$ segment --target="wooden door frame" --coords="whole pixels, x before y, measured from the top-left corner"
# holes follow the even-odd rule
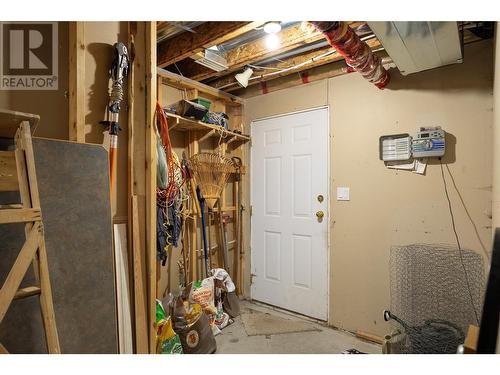
[[[332,290],[331,271],[331,260],[332,244],[331,238],[332,230],[331,226],[332,220],[333,198],[333,184],[331,180],[331,168],[332,164],[331,159],[332,138],[331,131],[331,126],[330,105],[323,105],[310,108],[289,112],[281,113],[269,116],[252,119],[250,123],[250,131],[251,139],[254,140],[254,123],[258,121],[270,120],[276,118],[319,110],[326,109],[327,115],[327,131],[328,135],[327,156],[327,186],[328,194],[327,205],[328,213],[326,217],[327,221],[327,289],[327,308],[326,313],[327,319],[327,323],[330,324],[332,319],[330,305],[332,300],[330,292]],[[253,300],[252,286],[253,252],[252,242],[253,236],[253,228],[252,223],[254,215],[250,215],[250,286],[249,290],[250,294],[250,300]],[[249,154],[249,172],[250,184],[249,195],[250,207],[253,207],[252,184],[253,163],[252,156],[252,146],[251,144]],[[273,307],[280,309],[278,306]]]

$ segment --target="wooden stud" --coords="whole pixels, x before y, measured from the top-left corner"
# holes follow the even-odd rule
[[[156,314],[156,263],[157,261],[156,252],[156,146],[155,119],[157,79],[156,68],[157,64],[156,43],[156,22],[146,22],[145,33],[146,79],[146,186],[146,243],[148,283],[149,290],[148,299],[149,350],[152,355],[156,352],[156,332],[155,328]]]
[[[147,226],[146,217],[146,171],[145,167],[147,159],[146,154],[146,138],[147,130],[145,126],[147,108],[146,103],[146,31],[146,22],[129,22],[129,51],[131,59],[131,68],[128,76],[129,114],[129,143],[128,162],[129,166],[128,181],[129,207],[129,228],[132,228],[131,238],[129,242],[132,246],[132,254],[134,274],[134,293],[135,351],[142,354],[149,353],[148,292],[147,265],[148,259],[146,237]]]
[[[193,33],[190,32],[182,33],[178,36],[158,44],[158,61],[157,66],[164,67],[175,63],[214,45],[220,44],[254,29],[262,24],[262,22],[255,22],[228,21],[224,22],[206,22],[193,29]],[[156,24],[153,26],[156,28]]]
[[[84,22],[69,22],[69,61],[68,65],[69,69],[69,140],[81,143],[85,143],[85,39]]]
[[[131,199],[132,213],[132,227],[133,249],[134,299],[135,321],[135,331],[136,353],[140,354],[144,354],[148,353],[147,310],[145,302],[145,293],[143,279],[142,261],[141,257],[142,251],[142,244],[139,226],[139,218],[138,197],[134,194]]]

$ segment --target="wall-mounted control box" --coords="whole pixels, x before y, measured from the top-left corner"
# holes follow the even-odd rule
[[[404,161],[413,158],[439,157],[445,155],[445,131],[438,127],[432,128],[420,128],[420,131],[411,136],[408,134],[398,134],[381,136],[379,140],[379,158],[384,161]]]
[[[439,128],[433,129],[425,129],[415,134],[412,138],[412,154],[414,158],[427,157],[439,157],[445,154],[445,131]]]

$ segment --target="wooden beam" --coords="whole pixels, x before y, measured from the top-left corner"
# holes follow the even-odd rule
[[[228,104],[234,103],[239,104],[243,104],[244,100],[238,97],[233,95],[204,84],[176,74],[160,68],[158,68],[157,73],[164,83],[170,86],[178,88],[183,90],[186,89],[192,89],[201,92],[201,96],[205,97],[208,96],[207,99],[213,98],[218,99],[222,99]]]
[[[206,22],[193,29],[194,33],[183,33],[176,37],[162,42],[158,44],[157,53],[157,66],[164,67],[177,62],[214,45],[223,43],[249,31],[261,25],[263,22],[234,21],[224,22]]]
[[[85,143],[85,133],[84,129],[85,125],[85,55],[84,22],[69,22],[69,112],[69,140],[81,143]]]
[[[298,74],[294,74],[281,77],[265,82],[266,87],[264,91],[261,85],[252,85],[245,89],[241,89],[236,93],[244,98],[248,98],[272,92],[305,84],[346,74],[352,72],[347,66],[344,60],[334,62],[311,69],[307,70],[308,76],[308,82],[306,83],[300,78]],[[384,65],[393,62],[386,53],[381,53],[380,56]]]
[[[317,31],[311,32],[302,28],[300,24],[285,29],[277,34],[280,40],[280,48],[275,50],[269,50],[266,44],[265,37],[250,43],[247,43],[229,51],[226,55],[229,69],[221,72],[216,72],[193,62],[187,62],[179,66],[182,74],[189,77],[194,80],[202,81],[214,77],[222,76],[240,69],[247,65],[269,58],[273,57],[302,46],[320,41],[324,38],[323,34]],[[364,23],[361,22],[351,22],[350,26],[354,28]]]
[[[156,332],[155,328],[156,316],[156,265],[157,261],[156,250],[156,173],[157,166],[156,153],[155,113],[157,98],[157,79],[156,64],[157,60],[156,37],[156,22],[146,22],[145,33],[145,56],[146,84],[145,88],[146,104],[146,162],[145,166],[146,170],[146,243],[147,265],[148,293],[148,314],[149,350],[150,354],[156,353]]]
[[[143,280],[143,269],[141,259],[141,254],[143,253],[141,243],[142,245],[139,226],[139,218],[138,197],[134,194],[131,199],[132,203],[132,225],[133,249],[133,265],[134,287],[135,330],[136,354],[148,354],[147,312],[146,314],[145,294],[146,296]]]
[[[307,70],[344,59],[344,57],[337,52],[331,54],[322,58],[316,58],[322,55],[333,50],[331,46],[327,46],[301,55],[294,56],[266,66],[270,68],[283,70],[283,72],[270,75],[261,77],[261,78],[249,81],[249,86],[281,77]],[[228,91],[233,91],[239,88],[238,84],[233,75],[229,75],[212,82],[211,85],[215,88],[219,89],[223,88]],[[382,46],[379,40],[375,38],[365,41],[372,50],[380,48]],[[285,70],[294,66],[298,67],[294,69]],[[266,73],[272,72],[270,69],[263,72]],[[254,73],[253,77],[258,76]]]

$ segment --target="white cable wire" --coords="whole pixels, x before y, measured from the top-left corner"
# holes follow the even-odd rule
[[[309,64],[337,52],[335,49],[333,49],[325,53],[315,56],[308,60],[299,64],[286,68],[278,70],[274,72],[264,74],[256,76],[250,78],[249,81],[253,81],[259,79],[283,73],[300,68],[301,67]],[[361,38],[360,37],[361,41],[365,41],[376,37],[374,33],[365,37]],[[234,81],[230,83],[223,86],[219,87],[219,89],[223,89],[234,85]],[[272,68],[267,67],[268,70]],[[276,67],[271,69],[277,69]],[[378,51],[379,49],[375,50]]]

